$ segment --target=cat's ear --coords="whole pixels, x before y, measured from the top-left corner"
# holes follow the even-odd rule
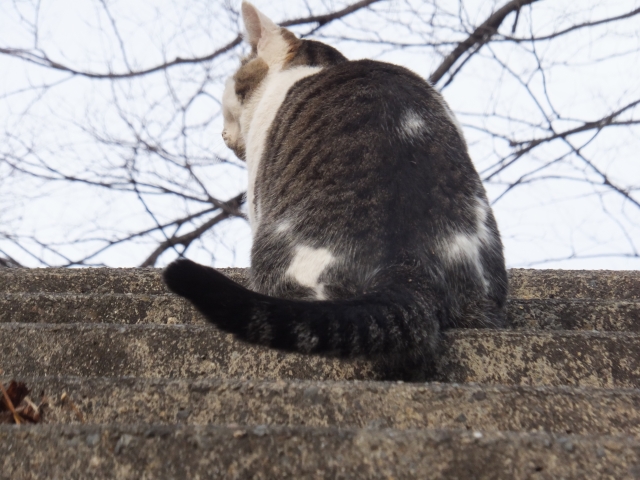
[[[258,51],[259,47],[268,42],[269,38],[280,34],[280,28],[272,21],[255,7],[250,2],[242,2],[242,15],[247,34],[246,39],[254,51]]]

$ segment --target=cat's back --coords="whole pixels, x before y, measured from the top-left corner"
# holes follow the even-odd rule
[[[324,68],[312,78],[308,78],[306,82],[300,82],[291,89],[292,96],[301,95],[304,90],[320,96],[326,101],[350,99],[352,101],[370,99],[377,102],[394,102],[403,101],[434,102],[431,107],[440,109],[440,105],[434,96],[435,90],[428,82],[410,70],[404,67],[388,63],[366,59],[343,62]]]
[[[294,83],[288,91],[270,128],[265,164],[274,166],[279,161],[306,164],[314,158],[322,158],[323,164],[348,164],[350,168],[374,169],[388,167],[412,170],[411,162],[424,166],[427,161],[431,169],[462,167],[470,180],[476,178],[459,125],[439,93],[426,81],[406,68],[391,64],[369,60],[345,61],[327,67]],[[366,163],[355,161],[358,154]]]
[[[469,157],[462,133],[439,93],[423,79],[406,68],[373,60],[357,60],[330,66],[295,83],[289,90],[273,122],[258,177],[261,200],[276,218],[304,208],[308,214],[334,223],[340,215],[344,221],[359,215],[379,224],[379,229],[398,229],[398,223],[411,222],[412,228],[402,227],[403,234],[411,236],[419,229],[424,233],[437,224],[474,222],[464,213],[475,205],[477,196],[484,197],[482,185]]]
[[[315,122],[314,132],[326,137],[329,133],[352,128],[346,133],[362,135],[371,129],[386,130],[390,133],[406,125],[407,115],[422,119],[425,128],[421,131],[413,124],[413,131],[401,133],[399,140],[411,134],[416,137],[433,136],[437,131],[441,136],[449,126],[456,128],[455,121],[438,92],[426,81],[408,69],[392,64],[365,59],[345,62],[330,66],[293,84],[281,106],[273,126],[276,134],[284,122],[290,127],[308,127]],[[388,135],[387,140],[394,142],[394,135]],[[333,129],[328,129],[328,125],[334,125]]]
[[[271,255],[261,246],[290,241],[346,252],[355,260],[349,264],[387,265],[404,261],[402,255],[435,265],[441,263],[443,254],[440,245],[457,235],[475,236],[479,222],[493,222],[480,179],[468,155],[464,138],[438,92],[424,80],[406,68],[370,60],[358,60],[330,66],[295,83],[288,92],[271,127],[256,186],[259,210],[263,219],[255,238],[254,259]],[[476,215],[481,209],[483,218]]]

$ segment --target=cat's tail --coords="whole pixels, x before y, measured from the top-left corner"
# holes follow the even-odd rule
[[[388,355],[392,356],[417,357],[435,353],[439,334],[440,316],[446,314],[439,306],[444,302],[441,294],[436,294],[418,278],[395,275],[369,293],[349,300],[306,301],[282,299],[259,294],[241,286],[214,269],[183,259],[169,265],[162,274],[169,289],[191,301],[210,322],[246,341],[286,351],[321,354],[348,358],[362,356],[372,358]]]

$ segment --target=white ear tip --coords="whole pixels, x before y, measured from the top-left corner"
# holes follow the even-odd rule
[[[242,15],[245,19],[253,17],[254,18],[258,18],[258,11],[254,5],[248,2],[243,2],[241,6],[241,9]]]
[[[242,16],[246,24],[247,21],[252,22],[260,22],[260,13],[258,9],[252,4],[248,2],[243,2],[241,7]]]
[[[265,15],[249,2],[243,2],[241,7],[244,24],[246,31],[245,40],[251,45],[253,49],[256,49],[259,43],[264,41],[270,36],[277,33],[279,31],[279,27]]]

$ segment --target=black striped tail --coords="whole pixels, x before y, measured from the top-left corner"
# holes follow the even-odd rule
[[[282,299],[266,296],[244,288],[214,269],[186,260],[179,260],[166,267],[163,276],[169,289],[191,301],[206,318],[221,329],[234,334],[242,340],[286,351],[321,354],[348,358],[362,356],[376,359],[382,356],[411,358],[432,357],[437,345],[441,312],[436,307],[440,300],[416,279],[400,281],[396,278],[372,292],[353,299],[329,301],[306,301]]]

